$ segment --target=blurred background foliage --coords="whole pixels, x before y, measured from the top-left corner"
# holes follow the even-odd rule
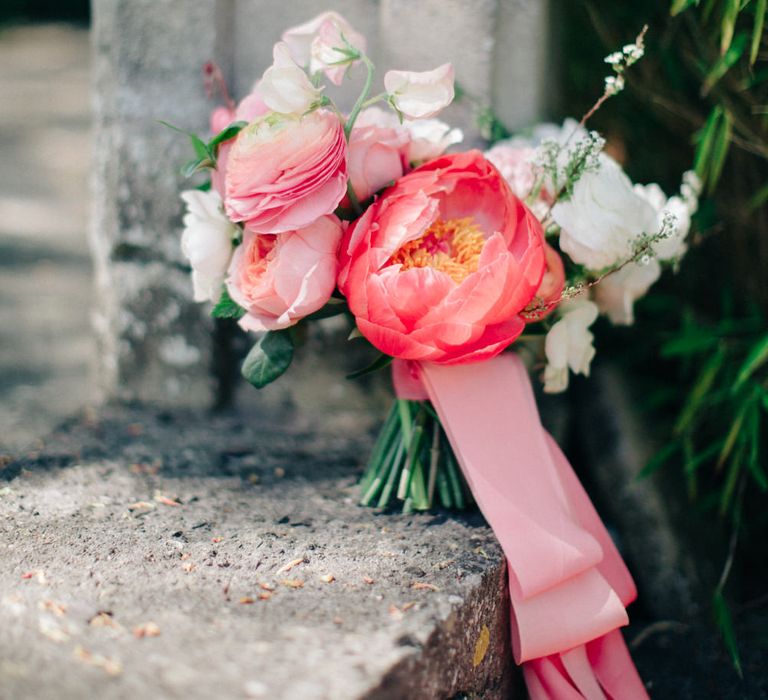
[[[0,23],[38,21],[51,20],[87,23],[90,17],[90,0],[1,0],[0,5]]]
[[[649,24],[646,56],[628,71],[626,93],[608,101],[589,123],[608,138],[611,153],[622,161],[634,182],[658,182],[669,195],[678,191],[680,173],[694,167],[705,185],[690,251],[677,275],[667,274],[637,306],[637,324],[631,329],[600,329],[604,354],[620,357],[636,380],[642,408],[653,415],[653,425],[666,426],[657,436],[662,447],[646,468],[646,474],[659,470],[684,493],[685,510],[703,555],[718,564],[711,578],[713,613],[737,666],[739,652],[730,613],[764,600],[768,563],[764,552],[768,531],[768,284],[768,39],[765,32],[766,0],[636,0],[630,4],[606,0],[557,1],[554,46],[561,48],[559,85],[552,111],[556,118],[582,115],[600,94],[603,84],[597,69],[606,55],[632,40],[644,24]]]

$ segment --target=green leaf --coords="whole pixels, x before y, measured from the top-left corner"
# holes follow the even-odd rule
[[[735,382],[732,389],[734,393],[740,389],[748,380],[768,359],[768,333],[755,344],[739,371]]]
[[[354,372],[346,376],[347,379],[355,379],[375,371],[385,368],[392,362],[393,358],[390,356],[384,354],[380,354],[370,365],[360,370]]]
[[[680,448],[680,443],[675,441],[666,445],[661,449],[652,457],[638,474],[636,478],[640,480],[647,478],[654,473],[666,463]]]
[[[230,296],[226,288],[224,286],[219,300],[211,311],[211,316],[215,318],[235,319],[238,320],[248,312],[233,300]]]
[[[207,149],[213,154],[216,154],[219,145],[235,137],[249,122],[244,121],[238,121],[229,125],[210,140],[207,145]]]
[[[289,330],[279,330],[277,331],[270,331],[263,335],[252,348],[244,360],[241,371],[245,379],[256,388],[262,388],[280,377],[289,367],[293,358],[294,346]]]
[[[708,393],[712,386],[716,377],[722,366],[725,358],[725,354],[720,348],[709,360],[704,367],[698,377],[674,428],[674,432],[678,435],[688,428],[706,398]]]
[[[732,423],[724,444],[718,458],[717,464],[718,468],[723,465],[730,455],[736,443],[737,438],[741,437],[741,429],[750,403],[743,403]]]
[[[208,159],[215,160],[214,154],[208,147],[204,141],[196,134],[182,129],[160,119],[159,123],[177,132],[188,136],[190,140],[198,160]]]
[[[719,340],[707,330],[700,330],[700,331],[673,339],[663,344],[660,351],[661,356],[666,358],[680,356],[686,356],[710,350]]]
[[[721,55],[725,55],[728,50],[731,46],[736,22],[740,10],[741,0],[725,0],[722,12],[721,33],[721,45],[720,47]]]
[[[765,183],[750,200],[748,206],[749,211],[753,212],[763,206],[768,200],[768,183]]]
[[[740,59],[746,48],[747,42],[747,37],[746,33],[740,32],[732,43],[729,42],[729,47],[721,57],[714,64],[705,78],[702,89],[702,94],[707,95],[712,88],[735,63]]]
[[[188,178],[198,172],[207,168],[215,168],[215,163],[210,158],[206,157],[191,160],[184,165],[181,170],[182,177]]]
[[[757,0],[750,52],[750,65],[754,65],[757,58],[763,34],[763,30],[768,0]]]
[[[739,676],[742,677],[742,672],[740,656],[736,640],[736,636],[730,611],[723,595],[722,591],[718,588],[715,592],[713,598],[713,608],[716,623],[723,637],[726,646]]]
[[[759,394],[755,394],[747,416],[747,438],[750,449],[747,464],[748,468],[762,492],[768,491],[768,477],[765,472],[759,461],[761,436],[760,431],[760,415]]]
[[[729,112],[725,111],[718,136],[714,144],[712,155],[712,159],[708,181],[708,188],[711,193],[714,189],[721,175],[730,146],[732,135],[732,118]]]
[[[706,181],[707,171],[709,167],[709,161],[716,133],[717,127],[722,117],[723,109],[718,105],[713,108],[697,137],[698,143],[694,164],[694,170],[704,184]]]
[[[682,12],[691,6],[695,4],[697,7],[699,4],[699,0],[673,0],[670,10],[670,15],[675,16]]]

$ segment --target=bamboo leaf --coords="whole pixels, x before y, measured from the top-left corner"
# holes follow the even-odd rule
[[[698,144],[695,157],[694,166],[695,171],[702,183],[706,182],[710,156],[712,150],[717,127],[722,117],[723,109],[718,105],[713,108],[698,136]]]
[[[719,455],[716,467],[721,468],[730,455],[736,443],[741,434],[741,429],[750,403],[744,403],[739,409],[728,433],[726,437],[725,442]]]
[[[760,435],[760,417],[759,394],[755,394],[755,400],[752,401],[747,416],[747,440],[749,444],[749,454],[747,465],[749,470],[762,492],[768,491],[768,477],[759,462],[761,433]]]
[[[739,371],[735,382],[732,389],[733,393],[737,392],[749,379],[768,359],[768,333],[755,344]]]
[[[707,395],[714,382],[714,381],[722,366],[725,358],[725,353],[720,348],[709,360],[702,370],[693,388],[686,401],[686,403],[675,426],[674,431],[678,435],[688,428]]]
[[[680,443],[677,441],[673,441],[662,448],[651,458],[638,474],[636,478],[639,480],[645,479],[660,469],[674,454],[680,450]]]
[[[716,623],[722,635],[726,646],[739,676],[742,677],[742,672],[740,656],[736,640],[736,636],[730,611],[721,590],[718,588],[715,592],[713,598],[713,608]]]
[[[713,146],[712,159],[708,181],[708,186],[710,193],[713,191],[721,175],[730,146],[732,135],[732,118],[729,112],[725,111],[718,136]]]
[[[725,0],[724,5],[721,24],[721,45],[720,47],[721,55],[725,55],[731,45],[733,39],[734,31],[740,8],[741,0]]]
[[[707,95],[713,87],[741,57],[746,49],[747,41],[747,34],[742,32],[737,35],[732,44],[729,41],[729,47],[719,59],[714,64],[705,78],[702,89],[702,94]]]
[[[753,212],[765,204],[768,200],[768,183],[765,183],[750,200],[748,206],[749,211]]]
[[[762,39],[766,10],[768,4],[768,0],[757,0],[755,11],[755,17],[752,36],[750,54],[750,66],[755,64]]]
[[[670,15],[675,16],[687,9],[691,6],[695,4],[697,7],[699,4],[699,0],[673,0],[670,10]]]

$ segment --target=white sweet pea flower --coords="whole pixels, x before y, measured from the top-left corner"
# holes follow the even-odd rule
[[[657,259],[650,259],[647,264],[635,263],[630,263],[621,269],[609,275],[595,286],[595,301],[601,313],[606,315],[614,325],[630,325],[634,323],[634,303],[647,293],[648,289],[657,281],[661,272],[661,267]]]
[[[452,128],[444,122],[438,119],[422,119],[418,120],[406,120],[403,124],[410,133],[411,141],[408,151],[408,160],[412,163],[421,163],[439,157],[451,146],[462,142],[464,137],[462,130],[458,128]]]
[[[344,19],[338,16],[326,18],[321,24],[310,46],[310,73],[323,71],[328,79],[336,85],[340,85],[348,68],[359,59],[354,58],[354,53],[361,54],[365,53],[366,45],[365,37],[354,30]],[[336,13],[327,13],[334,16]]]
[[[631,182],[616,162],[606,155],[601,154],[598,171],[589,171],[583,174],[576,184],[571,198],[557,203],[552,210],[552,217],[561,228],[560,247],[575,262],[583,265],[590,270],[600,270],[620,262],[632,253],[632,242],[639,234],[657,232],[657,215],[654,207],[634,190]]]
[[[656,212],[656,225],[653,232],[661,231],[666,216],[670,215],[674,216],[674,224],[667,237],[655,242],[652,247],[655,255],[659,260],[668,261],[681,259],[687,250],[686,238],[690,229],[691,219],[691,213],[687,204],[678,195],[668,198],[657,184],[653,183],[648,185],[635,185],[634,190],[653,207]]]
[[[344,61],[346,55],[336,49],[347,50],[347,42],[361,53],[365,53],[366,45],[365,37],[354,30],[348,21],[338,13],[333,11],[326,11],[305,23],[287,30],[282,34],[282,41],[288,45],[292,57],[300,66],[309,68],[312,73],[322,70],[335,85],[341,84],[346,67],[349,63],[338,65],[340,61]]]
[[[184,228],[181,240],[182,252],[188,259],[192,268],[192,278],[195,302],[218,301],[233,251],[232,240],[237,231],[237,227],[231,223],[224,213],[221,197],[214,191],[188,190],[180,193],[187,210],[183,218]]]
[[[452,102],[454,95],[454,70],[452,64],[446,63],[433,70],[420,72],[391,70],[385,74],[384,81],[385,88],[395,108],[409,119],[419,119],[433,116]]]
[[[265,71],[262,78],[255,87],[255,91],[261,98],[266,106],[272,111],[285,114],[301,114],[305,112],[319,99],[321,90],[313,85],[305,72],[292,58],[288,45],[283,42],[278,42],[273,48],[273,65]]]
[[[594,335],[588,330],[598,315],[598,308],[593,302],[582,299],[562,302],[557,310],[561,317],[547,333],[545,341],[545,352],[547,363],[544,374],[544,391],[548,393],[559,393],[567,388],[569,381],[569,370],[576,374],[589,375],[590,365],[595,353],[593,343]]]

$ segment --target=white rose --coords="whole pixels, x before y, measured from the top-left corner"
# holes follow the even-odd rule
[[[646,200],[633,190],[632,183],[616,162],[601,153],[599,170],[584,173],[575,185],[572,197],[566,201],[558,202],[552,210],[553,219],[561,228],[560,247],[575,262],[583,265],[591,270],[599,270],[618,263],[631,254],[633,239],[643,232],[651,233],[656,230],[656,211]]]
[[[588,330],[598,315],[598,308],[593,302],[586,300],[575,300],[562,302],[557,311],[561,317],[547,333],[545,341],[545,352],[547,363],[544,374],[544,391],[548,393],[557,393],[565,390],[569,382],[569,369],[576,374],[589,375],[590,365],[595,353],[593,343],[594,335]]]
[[[683,257],[687,249],[686,239],[690,230],[692,214],[697,210],[698,202],[696,191],[689,183],[690,178],[687,172],[684,177],[680,196],[673,196],[668,199],[659,186],[654,183],[647,185],[635,185],[633,189],[654,208],[657,213],[657,218],[655,231],[661,231],[665,215],[670,214],[675,217],[675,225],[669,237],[660,240],[653,244],[653,249],[658,259],[663,261],[678,260]]]
[[[646,294],[651,285],[659,278],[661,270],[658,260],[652,259],[646,264],[630,263],[623,268],[609,275],[595,286],[595,301],[601,313],[606,314],[614,325],[631,325],[634,321],[634,302]]]
[[[384,75],[384,86],[394,106],[408,119],[418,119],[431,117],[451,103],[454,97],[454,70],[452,64],[446,63],[433,70],[420,72],[391,70]]]
[[[274,45],[273,54],[273,65],[265,71],[262,78],[255,87],[255,91],[259,94],[267,107],[272,111],[285,114],[301,114],[307,111],[319,98],[321,90],[313,85],[304,70],[298,66],[292,58],[287,44],[280,42]]]
[[[192,278],[195,302],[209,301],[218,302],[233,250],[232,240],[237,229],[224,214],[222,201],[218,193],[214,191],[187,190],[181,193],[181,197],[186,204],[187,211],[183,218],[184,228],[181,240],[182,252],[188,259],[192,268]]]
[[[422,119],[418,120],[406,120],[403,125],[410,131],[411,141],[408,152],[408,158],[410,163],[419,163],[439,157],[451,146],[462,142],[464,137],[462,130],[458,128],[452,128],[444,122],[438,119]]]

